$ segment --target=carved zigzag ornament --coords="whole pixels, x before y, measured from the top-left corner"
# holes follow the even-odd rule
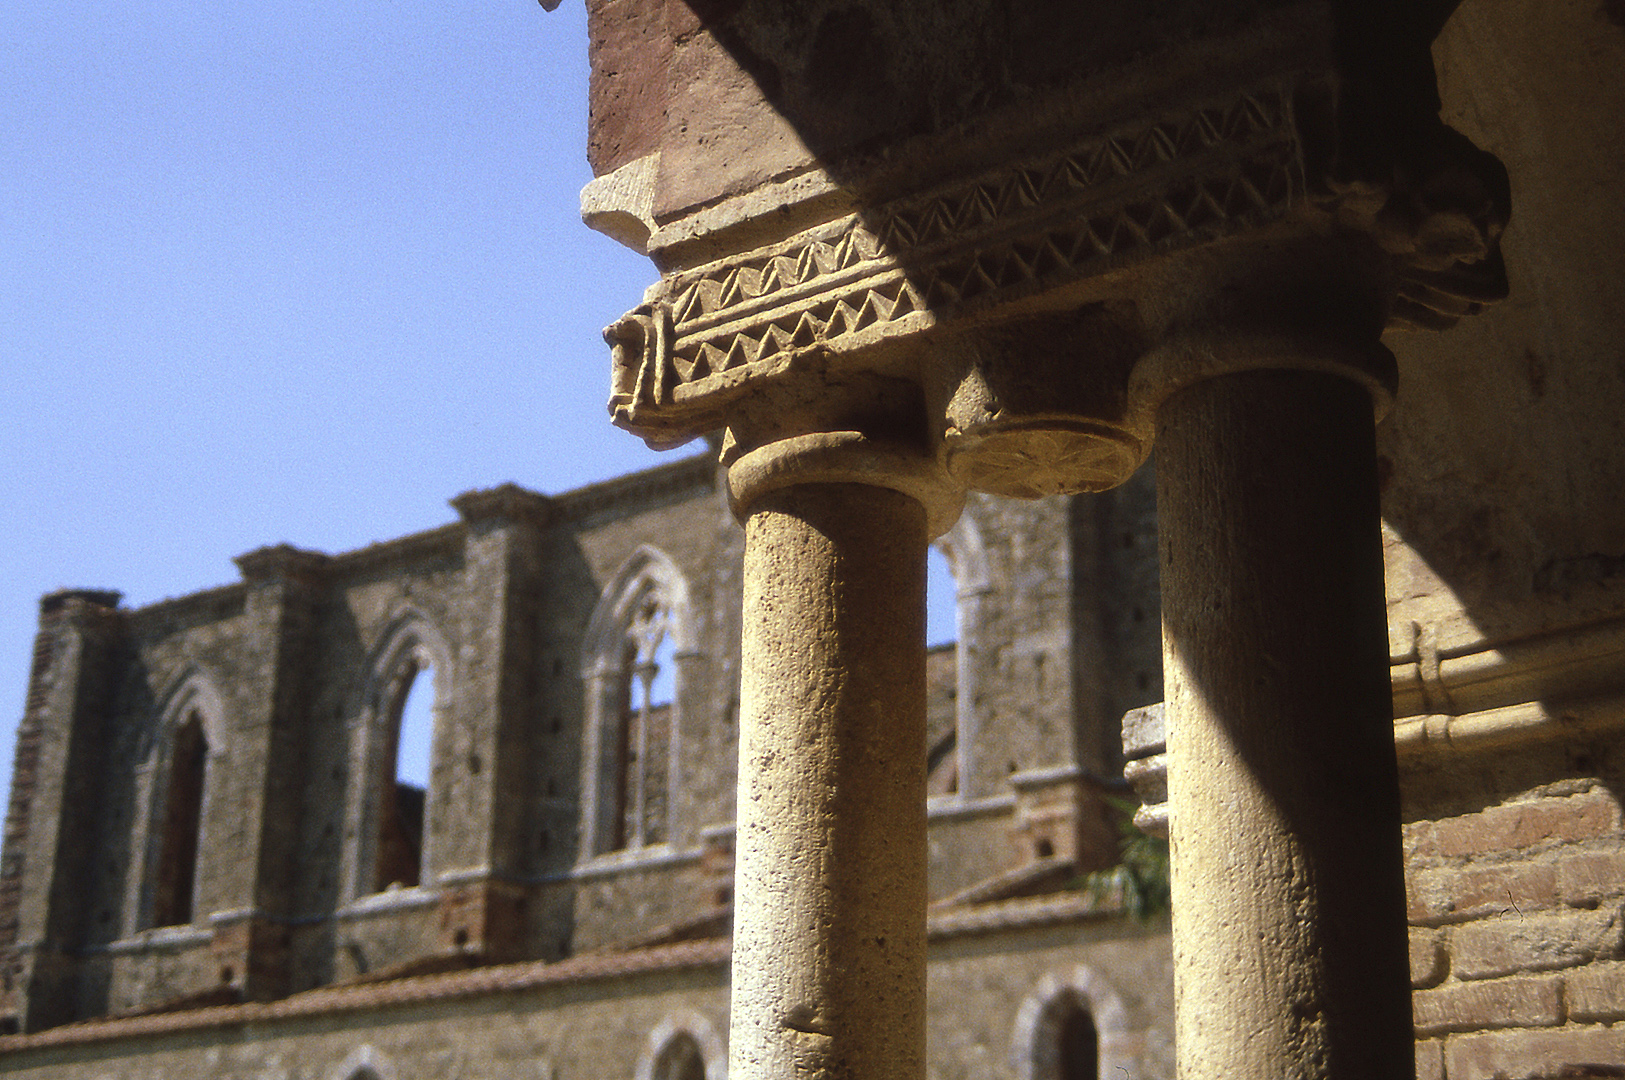
[[[809,349],[839,355],[973,314],[997,316],[997,307],[1156,256],[1258,226],[1283,215],[1304,193],[1303,169],[1288,87],[1275,86],[1152,124],[1090,139],[1058,154],[1009,166],[948,188],[905,199],[819,226],[781,243],[675,275],[663,282],[657,298],[605,331],[615,353],[611,410],[617,423],[660,445],[684,441],[719,424],[723,407],[757,381],[781,376]]]

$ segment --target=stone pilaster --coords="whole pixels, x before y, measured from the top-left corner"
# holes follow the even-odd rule
[[[85,895],[94,852],[96,795],[102,784],[107,734],[103,727],[113,710],[118,652],[123,641],[118,592],[66,589],[43,597],[26,708],[19,730],[4,848],[0,861],[0,941],[8,1010],[22,1030],[30,1031],[74,1020]]]
[[[456,496],[451,502],[465,522],[465,588],[469,595],[487,598],[488,608],[471,614],[463,639],[473,644],[462,665],[456,701],[452,702],[452,728],[434,766],[440,820],[426,822],[425,884],[445,886],[439,921],[440,946],[445,949],[477,952],[495,959],[518,957],[522,950],[522,895],[512,882],[521,874],[530,817],[521,809],[531,804],[533,711],[537,608],[540,598],[540,532],[547,519],[548,501],[540,495],[509,484]]]
[[[221,982],[237,982],[246,998],[263,1000],[284,995],[289,987],[294,885],[300,854],[298,846],[305,753],[312,700],[325,556],[283,544],[248,552],[235,560],[248,586],[245,610],[265,644],[266,662],[260,673],[262,680],[241,698],[242,710],[232,734],[238,767],[220,779],[240,786],[228,799],[210,798],[211,807],[230,807],[232,822],[219,822],[214,837],[241,829],[249,857],[216,869],[220,877],[205,896],[218,908],[209,912],[215,935],[210,947],[219,963]]]

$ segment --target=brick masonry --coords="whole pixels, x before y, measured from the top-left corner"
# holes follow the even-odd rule
[[[1620,833],[1620,782],[1611,752],[1565,751],[1539,748],[1513,767],[1495,770],[1493,783],[1478,788],[1476,809],[1461,805],[1464,780],[1486,777],[1471,758],[1462,765],[1472,776],[1416,776],[1406,789],[1412,818],[1406,828],[1413,1004],[1418,1037],[1418,1076],[1436,1080],[1612,1075],[1578,1070],[1625,1064],[1625,962],[1625,850]],[[1572,763],[1577,756],[1595,771],[1579,776]]]

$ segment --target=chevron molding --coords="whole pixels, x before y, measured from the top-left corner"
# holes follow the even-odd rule
[[[1056,154],[1005,167],[960,184],[833,221],[783,242],[675,275],[661,284],[652,300],[605,332],[614,350],[613,412],[617,423],[658,444],[682,441],[717,425],[724,406],[757,381],[781,377],[810,349],[840,355],[972,315],[997,317],[998,306],[1111,272],[1153,256],[1256,227],[1281,216],[1303,196],[1302,158],[1292,117],[1290,87],[1276,85],[1161,121],[1096,137]]]

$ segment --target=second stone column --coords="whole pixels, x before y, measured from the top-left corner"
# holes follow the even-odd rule
[[[746,530],[735,944],[729,1074],[739,1080],[815,1076],[915,1080],[924,1076],[926,879],[924,601],[928,511],[920,496],[903,493],[929,471],[925,459],[873,450],[855,436],[838,434],[787,440],[746,456],[732,467],[730,482]]]

